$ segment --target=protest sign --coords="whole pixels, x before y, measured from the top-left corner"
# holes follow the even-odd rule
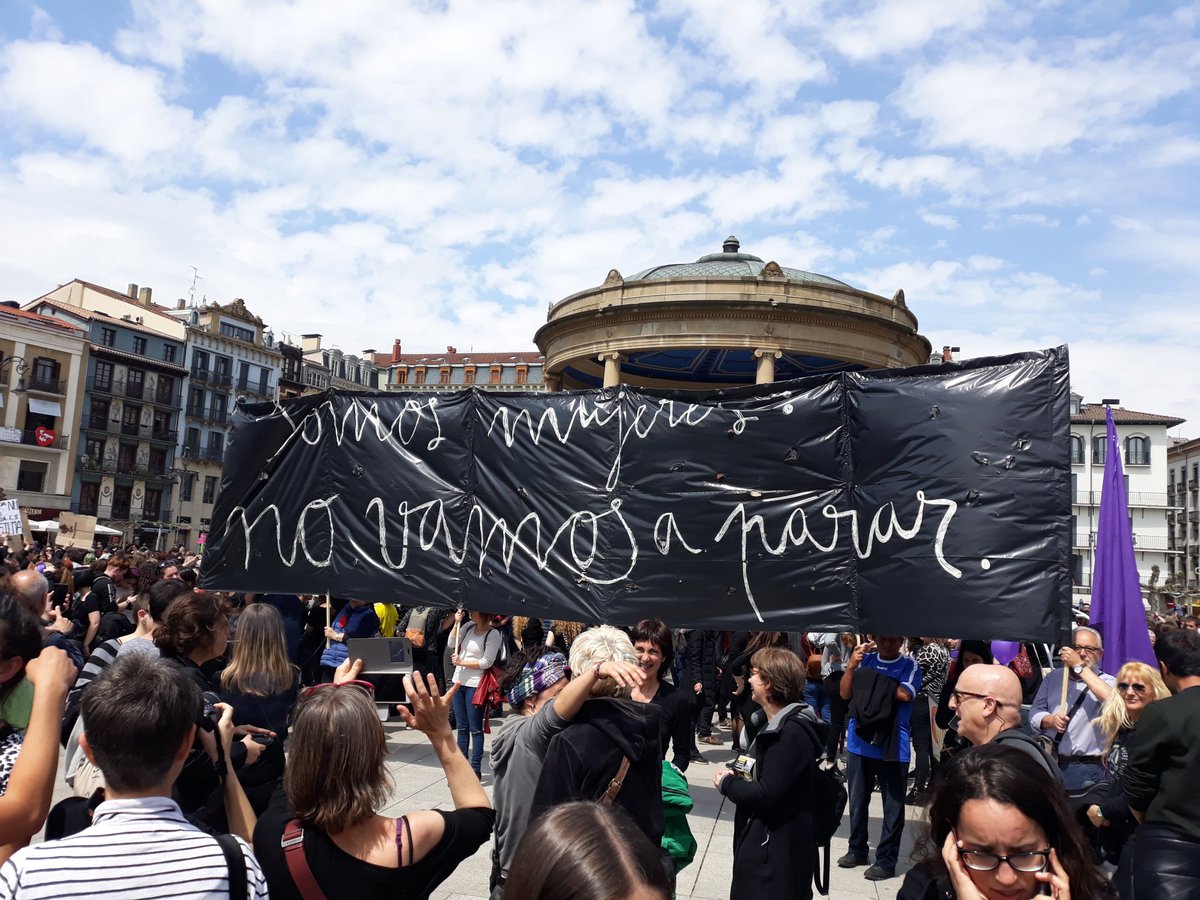
[[[56,546],[70,546],[90,548],[94,541],[97,522],[96,517],[87,515],[81,515],[65,512],[59,516],[57,532],[55,542]]]
[[[14,499],[0,500],[0,535],[19,535],[23,533],[21,512],[18,501]]]
[[[655,616],[677,626],[767,630],[834,629],[974,638],[1055,639],[1067,622],[1070,593],[1069,377],[1066,348],[910,369],[846,373],[702,394],[619,388],[555,393],[337,393],[245,406],[237,414],[205,556],[203,588],[329,594],[342,597],[495,610],[588,622],[628,623]]]

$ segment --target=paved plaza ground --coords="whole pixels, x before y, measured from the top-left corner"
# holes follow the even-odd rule
[[[712,771],[730,756],[729,731],[717,727],[716,733],[727,741],[724,747],[700,745],[709,765],[692,764],[686,772],[695,806],[688,820],[699,845],[696,860],[679,875],[678,900],[717,900],[728,897],[732,862],[732,844],[734,809],[712,786]],[[424,808],[452,808],[451,798],[436,757],[422,734],[408,730],[398,720],[385,723],[389,750],[389,762],[395,785],[392,804],[383,811],[387,816]],[[847,814],[832,845],[833,859],[830,895],[834,898],[895,898],[902,879],[921,812],[909,806],[898,877],[889,881],[871,882],[862,878],[863,868],[840,870],[835,860],[847,851],[849,820]],[[433,893],[434,900],[487,900],[490,868],[490,844],[486,844]],[[881,804],[877,793],[872,800],[871,839],[876,838],[881,828]],[[60,761],[60,779],[55,787],[55,802],[71,793],[62,778]],[[490,796],[491,780],[487,754],[484,759],[484,783]],[[492,720],[494,730],[501,720]]]

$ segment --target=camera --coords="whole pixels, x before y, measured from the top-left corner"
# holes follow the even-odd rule
[[[205,731],[214,732],[221,715],[221,711],[215,708],[215,704],[222,702],[219,696],[212,692],[207,691],[202,693],[201,701],[201,708],[196,723],[198,727]]]

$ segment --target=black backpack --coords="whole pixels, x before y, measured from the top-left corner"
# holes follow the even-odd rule
[[[820,894],[828,896],[831,864],[831,841],[841,823],[848,800],[848,795],[844,778],[834,766],[824,769],[817,761],[813,783],[812,806],[813,835],[817,849],[817,864],[814,868],[814,884]],[[797,715],[795,719],[807,728],[817,748],[818,759],[826,743],[818,728],[829,729],[825,722],[815,724],[803,717]],[[820,857],[822,848],[824,848],[824,862],[822,867]]]

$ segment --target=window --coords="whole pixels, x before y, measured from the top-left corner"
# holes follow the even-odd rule
[[[224,451],[224,433],[214,431],[209,433],[209,459],[222,460]]]
[[[88,427],[99,430],[107,430],[110,406],[110,402],[106,399],[96,398],[92,398],[90,402]]]
[[[151,448],[149,452],[149,464],[152,474],[159,475],[165,475],[167,467],[167,450],[160,448]]]
[[[270,370],[264,367],[260,367],[259,371],[258,392],[261,395],[266,396],[270,395],[269,374]]]
[[[229,399],[228,395],[213,393],[209,416],[213,421],[224,422],[229,405]]]
[[[1070,460],[1071,464],[1076,465],[1084,464],[1084,439],[1078,435],[1071,435],[1070,454]]]
[[[1132,436],[1126,439],[1125,456],[1126,465],[1146,466],[1150,465],[1150,442],[1148,437],[1142,436]]]
[[[1093,437],[1092,446],[1092,461],[1093,465],[1104,465],[1106,457],[1107,437],[1104,435],[1098,435]]]
[[[96,360],[94,370],[93,387],[98,390],[109,391],[112,389],[112,385],[114,368],[112,363]]]
[[[83,481],[80,486],[80,497],[78,509],[79,513],[83,515],[96,515],[98,508],[100,492],[100,483]]]
[[[172,415],[169,411],[159,410],[155,410],[153,415],[152,432],[155,437],[166,439],[172,439],[171,419]]]
[[[85,443],[85,449],[84,454],[87,459],[98,464],[103,459],[104,444],[104,440],[100,438],[88,438]]]
[[[55,388],[57,384],[60,366],[56,360],[46,357],[36,357],[34,361],[31,387],[35,389]]]
[[[238,388],[244,391],[248,389],[250,378],[250,364],[242,360],[239,364]]]
[[[132,398],[141,399],[144,393],[145,371],[131,368],[127,371],[125,395]]]
[[[426,380],[426,371],[425,367],[419,366],[414,368],[414,375],[413,382],[416,384],[424,384]]]
[[[516,366],[516,383],[524,385],[528,383],[528,366]]]
[[[223,321],[220,325],[219,330],[220,334],[253,344],[255,339],[255,334],[254,330]]]
[[[169,344],[164,344],[163,349],[163,360],[170,363],[174,363],[176,359],[177,348],[173,345]]]
[[[175,383],[174,379],[169,376],[159,375],[157,379],[155,394],[155,402],[164,405],[174,405],[174,391]]]
[[[497,365],[490,367],[489,380],[490,384],[501,384],[501,377],[502,367]]]
[[[146,338],[139,336],[135,336],[133,339],[133,352],[138,355],[145,355],[147,343]]]
[[[464,384],[475,384],[476,371],[475,367],[471,366],[466,366],[464,369]]]
[[[160,519],[162,510],[162,490],[157,488],[147,488],[145,492],[143,506],[143,518],[153,521],[157,521]]]
[[[112,328],[102,327],[100,330],[100,342],[103,346],[114,347],[116,342],[116,330]]]
[[[48,472],[48,463],[20,460],[17,482],[17,490],[40,493],[44,491],[46,477]]]
[[[402,367],[394,370],[395,372],[395,384],[406,384],[408,379],[408,372],[407,367]]]
[[[191,502],[193,498],[193,478],[189,475],[183,475],[180,488],[181,498],[182,502]]]
[[[187,409],[187,415],[194,417],[198,417],[202,416],[204,411],[205,391],[203,388],[193,387],[189,389],[189,397]]]
[[[136,465],[136,456],[137,448],[136,444],[122,443],[119,448],[117,462],[118,466],[122,473],[128,474],[132,472]]]
[[[217,478],[213,476],[205,476],[202,498],[202,502],[206,504],[210,504],[214,502],[217,484]]]
[[[113,518],[120,520],[126,520],[130,517],[131,507],[132,487],[128,485],[115,485],[113,495],[112,514]]]
[[[447,366],[444,366],[439,368],[439,384],[447,385],[451,383],[451,368]]]
[[[209,366],[209,353],[199,350],[194,350],[192,356],[192,370],[195,372],[202,372],[207,373]]]
[[[185,455],[195,457],[198,453],[200,445],[200,433],[198,428],[194,427],[187,427],[186,432],[184,445]]]
[[[127,403],[123,408],[121,426],[122,435],[137,436],[139,429],[139,423],[141,412],[141,408]]]

